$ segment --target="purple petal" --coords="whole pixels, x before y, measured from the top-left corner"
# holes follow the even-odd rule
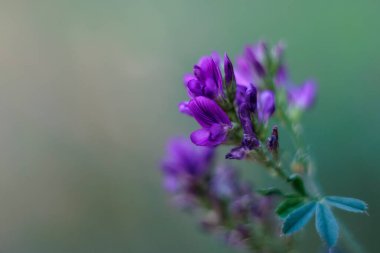
[[[177,137],[169,140],[166,147],[166,155],[162,162],[162,170],[165,175],[176,176],[186,175],[191,176],[197,176],[201,175],[206,171],[210,164],[213,158],[214,153],[214,149],[199,147],[192,144],[188,138],[181,137]]]
[[[239,189],[238,180],[238,176],[237,171],[232,168],[224,166],[219,166],[216,170],[211,181],[211,190],[213,194],[217,197],[221,199],[231,199],[235,197],[238,193]]]
[[[211,54],[211,56],[214,61],[216,65],[216,66],[220,66],[221,61],[221,57],[219,53],[217,51],[213,51]]]
[[[245,158],[248,151],[244,146],[238,146],[240,147],[236,147],[230,150],[230,152],[225,155],[226,160],[227,159],[230,159],[241,160]]]
[[[212,57],[216,57],[214,53],[214,56],[205,56],[201,57],[197,65],[194,66],[193,71],[195,79],[199,82],[199,85],[190,85],[189,89],[196,87],[196,91],[190,90],[196,96],[205,96],[210,98],[214,98],[223,93],[223,88],[222,86],[223,82],[222,77],[219,66]],[[189,78],[186,80],[189,82]]]
[[[264,62],[266,51],[266,44],[262,42],[259,43],[255,45],[246,47],[245,50],[245,55],[249,61],[252,65],[256,73],[259,77],[261,77],[265,76],[266,72],[265,68],[264,67]]]
[[[202,94],[207,97],[213,98],[217,96],[215,95],[218,94],[219,90],[218,86],[214,80],[210,78],[207,78],[205,81],[205,86],[203,88]]]
[[[193,97],[197,96],[202,95],[202,87],[200,82],[196,79],[192,79],[187,83],[187,87],[190,93],[193,94]]]
[[[209,130],[202,128],[191,133],[190,138],[193,143],[200,146],[208,146],[209,142],[209,138],[211,134]]]
[[[245,103],[245,96],[247,88],[246,86],[238,85],[236,87],[236,94],[235,99],[236,103],[238,106],[243,103]]]
[[[183,80],[185,86],[187,86],[188,82],[193,79],[196,79],[194,75],[192,74],[187,73],[187,74],[184,75]]]
[[[205,75],[204,71],[201,66],[197,65],[196,64],[193,68],[193,71],[195,78],[201,81],[203,81],[205,79]]]
[[[237,58],[236,64],[237,68],[235,70],[235,76],[237,84],[238,84],[244,87],[249,87],[250,83],[252,82],[253,76],[253,72],[251,68],[249,63],[245,57],[241,56]]]
[[[245,97],[246,97],[246,102],[248,105],[251,112],[255,112],[257,107],[257,89],[251,84],[249,88],[247,89]]]
[[[285,46],[286,45],[282,42],[279,42],[278,44],[273,47],[272,51],[272,55],[274,59],[278,62],[281,62],[284,56]]]
[[[285,85],[288,80],[288,73],[285,65],[280,65],[277,71],[275,79],[275,84],[278,85]]]
[[[231,123],[227,115],[219,106],[216,102],[206,97],[200,96],[191,100],[188,106],[193,116],[200,125],[204,128],[208,128],[215,124],[220,124],[224,125],[231,126]]]
[[[267,122],[268,120],[273,114],[275,110],[275,97],[273,92],[271,91],[268,90],[264,91],[259,94],[258,105],[258,116],[260,121],[263,122]]]
[[[207,146],[211,147],[216,146],[224,142],[227,136],[227,132],[225,128],[220,125],[216,124],[211,127],[211,128],[207,129],[203,128],[192,132],[190,137],[192,142],[197,145],[200,146]]]
[[[165,175],[164,178],[164,183],[163,181],[164,187],[165,189],[170,192],[174,192],[178,191],[180,187],[180,182],[179,184],[178,178],[172,175]]]
[[[289,103],[298,108],[303,109],[307,109],[311,107],[314,104],[316,96],[316,92],[317,88],[315,82],[310,80],[307,80],[302,86],[298,87],[293,87],[289,89],[288,94]]]
[[[191,111],[190,110],[188,106],[189,102],[187,101],[184,101],[180,102],[178,106],[179,112],[180,112],[189,116],[193,116]]]

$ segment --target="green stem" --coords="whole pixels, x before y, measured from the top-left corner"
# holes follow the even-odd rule
[[[302,154],[306,154],[301,136],[301,135],[294,125],[281,108],[280,107],[279,114],[280,118],[285,126],[289,131],[291,135],[293,142],[295,146]],[[357,242],[351,232],[347,228],[343,222],[339,222],[345,244],[348,246],[348,250],[357,253],[364,253],[365,251],[361,245]],[[315,171],[310,167],[313,167],[309,161],[308,167],[306,181],[309,187],[308,188],[312,190],[315,195],[321,195],[320,187],[319,187],[314,179],[314,175]]]

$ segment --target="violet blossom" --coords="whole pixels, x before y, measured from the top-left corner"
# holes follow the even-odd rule
[[[169,140],[166,149],[166,154],[162,161],[162,166],[161,166],[164,177],[164,186],[168,191],[176,193],[184,193],[192,189],[193,184],[194,185],[205,176],[209,169],[214,156],[214,150],[206,147],[198,147],[191,143],[187,138],[181,137],[176,137]]]
[[[294,86],[288,79],[287,67],[284,63],[284,46],[280,43],[271,49],[263,42],[246,47],[243,54],[237,58],[236,69],[226,53],[223,60],[217,53],[202,57],[194,68],[192,74],[185,75],[184,80],[190,101],[181,102],[178,107],[179,111],[192,117],[198,122],[201,128],[191,133],[190,140],[177,138],[170,141],[167,148],[167,153],[162,162],[162,169],[165,187],[173,196],[174,201],[180,206],[199,210],[201,225],[205,230],[221,235],[228,244],[247,248],[254,252],[283,252],[282,249],[288,249],[289,241],[282,239],[279,235],[278,225],[274,213],[274,203],[281,199],[281,203],[277,203],[276,215],[283,220],[282,233],[288,236],[299,230],[315,215],[317,231],[331,249],[336,245],[338,238],[338,226],[330,207],[340,208],[347,211],[365,213],[368,207],[366,203],[357,199],[334,196],[322,196],[318,193],[310,192],[304,183],[306,174],[300,175],[304,170],[294,169],[294,164],[300,164],[305,168],[313,167],[306,151],[299,143],[300,133],[299,117],[303,111],[311,107],[315,103],[316,87],[314,81],[308,81],[300,86]],[[250,160],[264,167],[275,177],[282,180],[291,186],[284,190],[276,186],[258,190],[259,196],[247,183],[242,183],[235,169],[225,164],[212,167],[214,153],[212,148],[222,144],[234,145],[225,156],[226,159]],[[278,127],[274,125],[270,134],[270,122],[271,116],[295,138],[295,151],[293,161],[289,164],[290,159],[284,159],[280,151]],[[279,241],[273,244],[268,239]]]
[[[217,64],[212,56],[203,56],[195,66],[194,66],[192,74],[186,74],[184,77],[184,83],[187,89],[188,93],[191,98],[194,98],[198,96],[203,96],[207,97],[211,99],[215,99],[219,96],[221,96],[223,91],[222,88],[223,82],[221,72],[219,67],[219,63]]]
[[[238,106],[238,114],[243,131],[243,139],[241,145],[232,149],[225,157],[228,159],[235,159],[239,160],[244,159],[249,152],[260,145],[254,130],[254,128],[251,117],[256,111],[257,107],[257,89],[252,85],[248,88],[239,88],[239,96],[242,96],[237,100]]]
[[[222,143],[226,140],[228,132],[232,127],[232,124],[228,116],[220,107],[216,102],[206,97],[200,96],[191,100],[188,105],[189,110],[196,121],[200,124],[202,128],[195,131],[190,136],[193,143],[200,146],[216,146]]]
[[[288,87],[288,99],[290,106],[303,110],[309,109],[314,103],[315,101],[317,88],[315,82],[311,80],[309,80],[300,86],[292,86]]]
[[[259,94],[257,106],[258,116],[259,121],[263,123],[266,123],[273,114],[275,111],[275,96],[273,92],[268,90],[264,90],[266,91],[263,91]]]

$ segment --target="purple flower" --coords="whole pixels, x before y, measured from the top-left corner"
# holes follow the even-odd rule
[[[259,43],[251,45],[246,46],[244,51],[242,55],[237,58],[237,63],[235,71],[236,79],[238,84],[248,87],[252,83],[256,84],[260,86],[266,83],[263,79],[269,75],[274,78],[274,83],[278,85],[282,85],[286,84],[288,78],[287,69],[285,65],[283,60],[284,56],[284,46],[281,42],[276,45],[269,51],[268,47],[265,42],[259,42]],[[268,63],[270,63],[269,68]]]
[[[281,85],[285,85],[287,83],[288,79],[288,73],[287,69],[285,65],[280,65],[277,70],[277,72],[275,78],[275,84],[279,86]]]
[[[265,90],[259,94],[258,102],[257,106],[258,114],[258,118],[260,122],[264,123],[268,121],[275,111],[275,96],[273,92],[268,90]]]
[[[269,196],[264,196],[266,197],[256,197],[252,208],[253,216],[260,219],[264,219],[270,216],[273,211],[273,204],[274,202],[273,197]]]
[[[215,63],[215,53],[213,59],[213,56],[205,56],[200,59],[197,65],[194,66],[193,70],[193,74],[186,74],[184,77],[184,82],[190,97],[194,98],[198,96],[204,96],[212,99],[216,98],[224,92],[222,87],[223,83],[221,72],[219,67],[219,63]]]
[[[231,203],[229,207],[230,210],[233,216],[237,218],[241,218],[245,219],[253,214],[252,212],[256,199],[256,197],[251,188],[250,185],[246,184],[241,184],[240,186],[239,193]]]
[[[295,86],[288,88],[288,100],[290,105],[296,108],[303,110],[308,109],[314,104],[316,96],[316,92],[317,88],[315,82],[310,80],[307,80],[303,85],[299,86]]]
[[[217,168],[215,172],[211,181],[211,190],[214,196],[215,196],[220,199],[232,199],[238,195],[239,189],[238,180],[238,176],[235,170],[229,167],[223,166]]]
[[[244,159],[249,152],[253,149],[258,147],[260,144],[255,133],[251,119],[251,115],[256,112],[257,104],[257,89],[252,85],[248,88],[239,88],[238,91],[239,93],[237,102],[239,109],[238,114],[241,124],[243,131],[243,139],[241,145],[232,149],[225,157],[227,159],[235,159],[240,160]]]
[[[214,153],[212,149],[204,147],[199,147],[192,144],[187,138],[180,137],[169,140],[166,150],[166,154],[162,162],[162,170],[164,177],[164,185],[167,190],[173,192],[185,192],[191,189],[193,185],[203,177],[209,169]]]
[[[283,42],[278,42],[272,49],[272,54],[273,60],[274,60],[279,63],[281,63],[283,60],[284,56],[285,46]]]
[[[248,87],[251,83],[258,83],[258,79],[259,80],[266,75],[265,62],[266,56],[267,46],[263,41],[253,45],[246,46],[243,54],[237,58],[237,67],[235,71],[236,78],[238,84]]]
[[[227,244],[238,248],[245,248],[247,243],[246,241],[252,236],[250,231],[249,228],[243,225],[238,225],[237,227],[232,230],[228,231],[225,236]]]
[[[202,128],[193,132],[190,137],[193,143],[200,146],[217,146],[225,141],[229,130],[232,126],[231,122],[227,115],[219,106],[216,102],[208,98],[200,96],[193,99],[189,102],[188,107],[195,120],[200,124]]]
[[[284,51],[285,47],[283,43],[281,42],[280,42],[272,48],[272,59],[276,65],[277,67],[275,75],[275,80],[274,80],[276,85],[285,85],[288,80],[288,73],[286,65],[284,63]]]

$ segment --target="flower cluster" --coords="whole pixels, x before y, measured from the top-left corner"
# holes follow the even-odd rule
[[[217,53],[201,57],[192,72],[184,75],[184,84],[190,99],[179,104],[179,111],[193,118],[201,127],[192,132],[189,139],[183,138],[175,138],[168,142],[167,153],[162,163],[165,188],[172,193],[176,204],[188,210],[202,210],[201,222],[203,229],[221,235],[230,244],[244,247],[253,252],[288,252],[291,238],[280,238],[278,222],[282,221],[281,233],[285,235],[290,235],[300,230],[315,216],[317,232],[330,249],[337,244],[339,227],[331,208],[338,208],[350,212],[363,213],[367,211],[367,204],[357,199],[333,196],[321,196],[313,180],[310,176],[311,160],[302,144],[300,118],[305,111],[313,106],[316,96],[316,83],[310,79],[299,85],[295,85],[289,78],[288,70],[284,58],[284,46],[280,43],[271,48],[264,41],[253,45],[246,46],[242,54],[238,56],[234,65],[226,53],[222,57]],[[242,183],[235,169],[225,164],[214,166],[216,148],[220,145],[231,145],[230,151],[225,155],[225,159],[250,160],[264,168],[272,175],[282,180],[289,185],[288,189],[282,190],[276,187],[271,187],[254,192],[248,183]],[[280,128],[286,129],[293,141],[295,151],[280,150]],[[294,157],[291,161],[282,157],[287,152],[286,157]]]
[[[191,211],[197,210],[201,211],[200,224],[205,231],[211,232],[222,238],[230,245],[247,248],[256,248],[263,247],[260,242],[259,238],[263,237],[263,231],[260,231],[259,227],[266,227],[276,223],[271,214],[273,211],[273,197],[269,196],[261,196],[253,192],[250,185],[241,181],[236,170],[230,166],[225,165],[213,166],[212,162],[214,159],[214,150],[209,148],[195,146],[187,139],[183,137],[178,137],[170,140],[167,145],[167,150],[161,166],[164,179],[164,186],[173,196],[174,204],[179,207]],[[278,237],[280,230],[275,230],[272,235]],[[252,224],[256,224],[256,229],[252,229]]]
[[[311,81],[306,81],[302,86],[295,86],[288,79],[287,69],[284,63],[284,48],[281,43],[270,49],[263,41],[257,44],[246,46],[243,54],[238,57],[235,69],[227,54],[224,54],[223,65],[220,56],[216,53],[209,56],[203,56],[193,68],[193,73],[184,75],[184,83],[190,100],[179,103],[179,111],[193,117],[199,124],[201,128],[193,132],[190,137],[193,143],[200,146],[214,147],[224,143],[237,144],[225,157],[229,159],[243,159],[253,150],[259,147],[266,139],[268,122],[275,113],[277,103],[285,103],[280,99],[284,92],[286,93],[286,100],[288,107],[284,113],[291,115],[310,108],[315,99],[316,85]]]

